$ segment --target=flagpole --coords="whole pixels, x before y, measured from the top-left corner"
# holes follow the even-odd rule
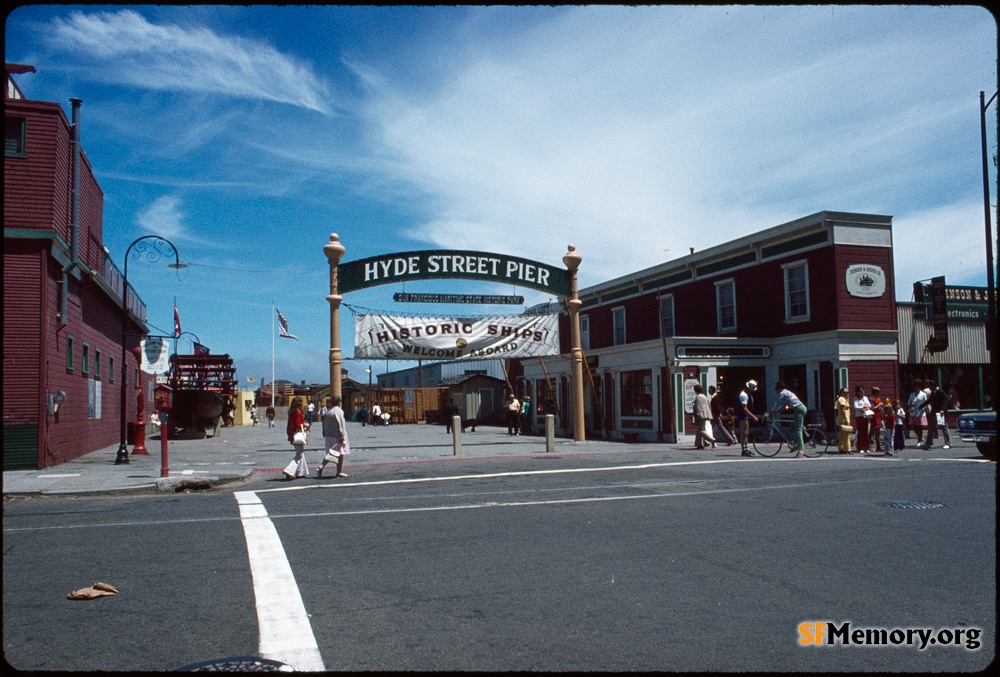
[[[276,308],[274,303],[272,300],[272,311],[271,315],[272,319],[272,399],[271,406],[276,408],[275,381],[275,318]]]

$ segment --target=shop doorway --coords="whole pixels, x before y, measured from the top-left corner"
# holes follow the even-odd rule
[[[764,373],[764,367],[718,367],[716,371],[717,377],[715,386],[721,393],[724,410],[731,407],[736,411],[739,394],[748,380],[755,380],[758,384],[758,389],[753,398],[753,412],[758,415],[764,414],[765,410],[767,397],[765,392]]]

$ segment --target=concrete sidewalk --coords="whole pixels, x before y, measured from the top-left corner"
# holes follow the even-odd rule
[[[168,477],[161,477],[161,443],[158,435],[146,440],[148,455],[131,455],[129,464],[115,465],[118,444],[91,453],[64,464],[43,470],[3,471],[3,496],[8,499],[19,496],[174,492],[205,489],[248,480],[256,473],[278,475],[295,453],[287,441],[283,426],[270,429],[263,423],[257,426],[239,426],[220,429],[218,437],[172,439],[168,441]],[[460,456],[455,456],[452,438],[442,425],[399,425],[375,427],[349,421],[348,432],[352,453],[346,458],[345,473],[361,474],[364,465],[412,462],[441,462],[498,457],[546,455],[545,437],[540,436],[508,436],[504,427],[478,426],[476,432],[468,431],[462,435]],[[715,452],[695,451],[691,442],[678,445],[668,444],[591,441],[577,443],[565,438],[555,438],[555,453],[564,454],[685,450],[692,455],[703,454],[708,458],[724,452],[739,456],[738,447],[721,447]],[[307,460],[312,470],[318,467],[323,455],[323,440],[316,426],[307,447]],[[329,466],[325,475],[332,475],[336,468]]]

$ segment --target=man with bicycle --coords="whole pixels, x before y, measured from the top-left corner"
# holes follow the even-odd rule
[[[739,430],[739,438],[741,446],[741,456],[750,457],[754,455],[749,449],[749,426],[750,420],[757,422],[759,421],[758,417],[752,412],[753,404],[752,393],[757,389],[757,383],[754,379],[745,383],[745,388],[740,391],[738,398],[738,405],[736,413],[736,420]]]
[[[770,411],[764,414],[765,419],[774,415],[785,407],[791,408],[795,416],[793,430],[793,438],[789,449],[796,453],[796,458],[804,457],[804,437],[803,433],[804,421],[808,408],[799,400],[795,394],[788,390],[782,381],[776,381],[774,388],[778,396],[777,401]]]

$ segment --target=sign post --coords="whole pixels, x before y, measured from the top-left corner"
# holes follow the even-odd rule
[[[169,420],[169,413],[172,408],[173,400],[173,390],[169,385],[161,384],[154,387],[154,405],[160,416],[161,462],[161,477],[169,477],[168,452]]]
[[[943,352],[948,349],[948,327],[947,306],[945,284],[945,276],[931,278],[931,292],[932,316],[934,332],[927,345],[927,350],[932,353]]]

